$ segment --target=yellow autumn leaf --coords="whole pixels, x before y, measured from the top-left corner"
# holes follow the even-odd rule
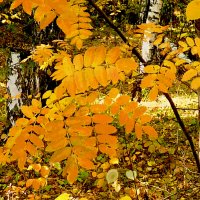
[[[69,147],[65,147],[56,151],[54,151],[54,152],[50,159],[50,163],[61,162],[61,161],[66,159],[70,156],[71,152],[71,149]]]
[[[41,31],[42,30],[48,26],[56,17],[56,13],[54,11],[50,11],[47,13],[45,13],[45,15],[39,23],[40,27]]]
[[[34,116],[33,112],[30,106],[22,106],[21,109],[22,113],[28,118],[33,118]]]
[[[44,143],[43,142],[39,137],[34,134],[30,134],[29,139],[36,147],[40,148],[44,147]]]
[[[54,200],[69,200],[70,194],[64,193],[60,195]]]
[[[158,73],[158,72],[160,68],[160,66],[158,65],[149,65],[145,67],[144,70],[145,73]]]
[[[126,196],[120,198],[119,200],[131,200],[131,197],[126,195]]]
[[[107,68],[106,67],[107,75],[108,80],[111,80],[113,84],[115,84],[119,81],[120,77],[120,76],[117,69],[115,68],[117,67],[111,66]]]
[[[76,86],[77,92],[83,92],[83,93],[88,89],[88,85],[87,84],[85,75],[84,71],[80,70],[82,71],[76,71],[74,74],[74,79]]]
[[[186,11],[187,20],[195,20],[200,18],[200,11],[199,13],[200,5],[200,0],[195,0],[191,1],[187,6]]]
[[[186,41],[189,46],[192,47],[195,45],[194,40],[192,38],[188,37],[186,37]]]
[[[119,97],[118,97],[116,101],[118,105],[119,103],[120,107],[121,105],[125,105],[129,103],[131,99],[132,98],[128,95],[123,95]]]
[[[27,124],[28,126],[29,120],[25,118],[19,118],[16,120],[16,124],[15,125],[19,127],[26,127]]]
[[[140,117],[141,123],[142,124],[144,124],[150,122],[152,118],[150,115],[145,114]]]
[[[104,66],[96,66],[94,69],[94,74],[96,78],[99,83],[100,84],[105,87],[106,86],[107,86],[109,82],[108,82],[106,69],[105,68]]]
[[[75,157],[74,156],[70,156],[72,157],[69,157],[63,170],[62,175],[63,177],[67,177],[68,182],[71,184],[73,184],[76,180],[78,176],[78,170],[77,161]]]
[[[113,118],[112,117],[107,115],[108,114],[96,114],[94,115],[93,115],[92,119],[93,123],[107,124],[112,122],[113,120]]]
[[[96,48],[95,53],[94,59],[92,63],[92,66],[95,67],[102,64],[105,60],[106,54],[106,48],[104,46],[100,46]]]
[[[153,43],[153,45],[157,46],[161,44],[163,39],[163,37],[158,37]]]
[[[115,88],[113,88],[109,91],[108,96],[111,98],[116,98],[119,93],[119,89]]]
[[[41,176],[45,178],[47,178],[49,174],[50,170],[51,169],[47,166],[42,166],[40,172]]]
[[[82,69],[83,67],[83,56],[80,54],[79,54],[75,56],[73,60],[73,63],[75,67],[75,71],[76,69],[77,71]]]
[[[118,59],[115,64],[118,70],[119,68],[119,71],[124,71],[126,75],[127,74],[128,74],[132,71],[137,69],[137,64],[134,59],[128,58],[120,58],[122,59]]]
[[[116,132],[117,132],[117,130],[114,126],[106,124],[96,124],[94,127],[94,131],[99,134],[112,134]]]
[[[151,139],[157,139],[158,138],[158,134],[154,128],[150,126],[142,126],[142,129],[144,132],[145,133],[150,136],[148,137]]]
[[[200,77],[196,77],[198,78],[194,78],[191,83],[191,88],[195,90],[199,89],[200,87]]]
[[[80,50],[82,48],[83,44],[83,40],[79,37],[78,37],[75,44],[76,44],[77,49]]]
[[[138,123],[136,123],[135,126],[135,132],[136,136],[138,139],[142,139],[142,126]]]
[[[152,101],[156,100],[156,99],[158,95],[158,87],[156,86],[154,86],[150,91],[148,96],[150,101]]]
[[[94,60],[96,47],[91,47],[87,49],[84,55],[84,66],[87,67],[91,67],[92,64]]]
[[[94,69],[90,68],[86,68],[84,71],[85,77],[87,77],[86,81],[86,85],[89,87],[94,88],[92,89],[97,89],[99,85],[99,84],[96,78],[94,73]]]
[[[141,88],[146,88],[151,87],[155,85],[155,81],[157,77],[157,75],[155,74],[150,74],[148,75],[142,79],[141,83],[140,87],[141,85]]]
[[[70,96],[75,96],[76,92],[76,84],[74,78],[74,76],[68,76],[70,77],[65,77],[67,78],[63,79],[63,83],[65,83],[65,85],[67,88],[67,92],[68,92]]]
[[[126,112],[123,110],[122,109],[119,115],[119,120],[118,118],[120,126],[123,126],[127,123],[128,119],[128,112]]]
[[[108,51],[106,57],[106,61],[108,64],[112,64],[116,62],[116,60],[120,57],[121,51],[119,47],[114,47]]]
[[[179,41],[178,43],[181,47],[186,48],[188,47],[187,43],[183,42],[184,41]]]
[[[193,69],[191,69],[186,72],[184,74],[182,78],[182,81],[188,81],[192,79],[193,77],[197,76],[197,70]]]

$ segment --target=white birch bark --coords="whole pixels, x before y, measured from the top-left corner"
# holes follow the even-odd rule
[[[11,52],[11,59],[10,68],[11,72],[9,76],[8,75],[7,88],[8,92],[11,97],[11,101],[10,99],[8,103],[8,107],[9,119],[11,124],[14,125],[14,120],[15,122],[14,116],[13,118],[15,110],[19,110],[19,109],[22,104],[22,99],[20,98],[14,98],[19,96],[22,92],[22,90],[19,84],[17,84],[17,80],[19,79],[18,70],[17,72],[17,67],[19,67],[20,63],[20,55],[19,53]]]
[[[160,19],[160,15],[162,6],[162,0],[150,0],[149,10],[148,11],[147,16],[146,23],[153,23],[158,24]],[[147,62],[150,61],[152,56],[153,42],[155,39],[155,34],[151,34],[151,36],[150,37],[147,29],[146,32],[145,31],[144,36],[142,44],[142,55],[143,59]],[[143,72],[144,66],[141,64],[140,68],[141,72]]]

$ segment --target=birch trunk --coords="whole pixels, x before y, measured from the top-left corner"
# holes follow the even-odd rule
[[[22,100],[23,99],[19,98],[22,92],[22,90],[20,84],[18,83],[19,75],[19,69],[20,63],[19,65],[20,59],[20,55],[19,53],[11,52],[11,62],[9,63],[10,65],[10,75],[8,76],[7,87],[8,92],[11,98],[10,99],[8,102],[7,106],[8,108],[8,119],[11,125],[14,125],[15,119],[17,117],[19,109],[22,104]]]
[[[160,15],[162,6],[162,0],[147,0],[146,3],[146,9],[144,13],[143,14],[143,23],[153,23],[158,24],[160,19]],[[142,44],[142,56],[146,62],[150,61],[152,56],[153,48],[153,42],[155,39],[155,34],[151,34],[151,36],[149,36],[147,29],[146,32],[145,31],[144,36]],[[141,64],[141,65],[140,69],[142,73],[144,68],[144,65]],[[146,16],[146,20],[145,18]]]

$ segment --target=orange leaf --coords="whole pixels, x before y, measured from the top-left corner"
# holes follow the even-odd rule
[[[108,135],[98,135],[97,138],[98,142],[103,144],[107,144],[111,147],[115,149],[117,148],[117,141],[118,141],[116,136]]]
[[[90,125],[91,121],[91,117],[89,116],[79,116],[75,117],[70,117],[66,119],[66,123],[68,126],[77,125]]]
[[[86,83],[87,83],[86,80],[85,73],[82,71],[76,71],[74,74],[74,78],[76,86],[77,92],[84,93],[87,89],[88,87]]]
[[[39,172],[41,169],[41,165],[39,164],[31,164],[32,167],[35,172]]]
[[[108,51],[106,58],[106,62],[109,64],[114,64],[120,56],[121,52],[120,48],[118,47],[114,47]]]
[[[22,113],[28,118],[33,118],[34,116],[32,110],[30,106],[22,106],[21,109]]]
[[[133,118],[128,118],[128,119],[125,125],[125,132],[128,134],[132,132],[134,128],[135,124],[135,119]]]
[[[191,83],[191,87],[192,89],[197,90],[199,87],[200,89],[200,77],[196,77],[198,78],[194,78]]]
[[[88,115],[90,111],[88,107],[89,106],[82,106],[84,107],[80,107],[78,110],[77,112],[76,110],[75,116],[83,116]]]
[[[28,125],[29,121],[28,119],[24,118],[18,118],[16,122],[16,126],[22,127],[26,127]]]
[[[33,179],[32,186],[35,190],[39,190],[39,189],[41,185],[40,186],[40,181],[37,179]]]
[[[135,130],[136,136],[138,139],[142,139],[142,128],[140,124],[136,123],[135,126]]]
[[[123,126],[126,124],[129,117],[128,118],[128,113],[123,110],[121,112],[120,110],[119,119],[119,123],[122,127]]]
[[[146,88],[154,86],[155,83],[154,82],[157,77],[157,75],[155,74],[151,74],[147,76],[142,79],[141,84],[141,88]]]
[[[95,49],[95,47],[91,47],[87,49],[84,55],[84,66],[87,67],[91,67],[92,64],[94,60],[95,54],[96,47]]]
[[[120,109],[120,105],[117,103],[113,103],[110,108],[110,111],[112,115],[116,115],[118,113]]]
[[[96,89],[97,89],[99,84],[94,74],[94,70],[90,68],[86,68],[84,71],[85,75],[86,78],[87,76],[86,81],[86,86],[87,84],[89,88],[90,85],[91,88]]]
[[[131,97],[127,95],[123,95],[121,96],[118,98],[117,98],[116,102],[120,105],[124,105],[128,104],[131,98],[129,98]]]
[[[27,188],[31,187],[34,179],[28,179],[26,182],[26,188]]]
[[[75,70],[81,70],[83,67],[83,56],[80,54],[79,54],[75,56],[73,60],[73,63],[75,67]]]
[[[141,107],[137,107],[135,111],[134,117],[136,118],[142,116],[147,109],[146,106],[139,106]]]
[[[69,117],[73,115],[73,114],[76,110],[76,105],[74,104],[69,104],[71,105],[67,106],[63,112],[63,114],[65,117]]]
[[[143,124],[147,123],[151,121],[151,116],[146,114],[144,116],[143,114],[140,118],[141,122],[141,124]]]
[[[63,80],[64,85],[65,84],[67,88],[67,92],[68,92],[70,96],[75,96],[76,92],[76,86],[74,78],[74,76],[69,76],[64,79]]]
[[[90,108],[91,112],[94,113],[102,113],[106,111],[107,110],[107,106],[103,104],[94,104],[96,105],[91,105]]]
[[[104,124],[110,123],[114,120],[113,119],[112,117],[107,115],[108,114],[97,114],[93,115],[92,119],[93,123],[98,123],[103,124],[106,123]]]
[[[156,100],[156,99],[158,95],[158,88],[159,87],[155,86],[150,90],[149,95],[149,100],[152,101]]]
[[[96,66],[94,69],[94,74],[97,80],[101,85],[105,87],[106,86],[107,86],[109,82],[108,81],[107,76],[107,72],[105,68],[106,67],[100,66]]]
[[[40,29],[42,30],[48,26],[52,21],[53,23],[53,21],[56,17],[56,15],[54,11],[50,11],[47,13],[45,13],[45,15],[40,22]]]
[[[68,133],[71,135],[75,135],[73,134],[78,133],[78,135],[83,136],[90,136],[92,135],[93,127],[89,126],[84,126],[86,127],[80,126],[76,126],[78,125],[70,127],[69,126]]]
[[[117,153],[116,154],[116,149],[111,148],[104,144],[100,144],[99,146],[99,150],[103,153],[107,154],[109,157],[116,157]]]
[[[26,145],[26,150],[31,154],[29,155],[35,156],[37,152],[37,150],[35,146],[33,145],[31,144],[33,143],[27,142]]]
[[[90,160],[87,158],[79,158],[77,159],[80,166],[88,170],[94,169],[95,167],[94,163]]]
[[[117,88],[113,88],[109,91],[108,96],[111,98],[116,98],[119,93],[119,90]]]
[[[158,138],[158,134],[154,128],[150,126],[142,126],[143,131],[147,134],[148,134],[151,139],[157,139]]]
[[[49,174],[50,170],[48,166],[42,166],[40,172],[41,176],[45,178],[47,178]]]
[[[24,0],[17,0],[13,1],[11,5],[10,10],[12,10],[16,8],[23,3]]]
[[[67,138],[64,138],[58,141],[57,140],[48,144],[48,145],[45,149],[45,151],[50,152],[54,152],[65,147],[67,147],[65,146],[69,143],[68,142]]]
[[[116,84],[120,79],[119,72],[118,74],[118,69],[116,67],[112,66],[111,66],[107,68],[106,67],[107,75],[108,80],[111,80],[113,84]]]
[[[43,142],[39,137],[34,134],[30,134],[29,139],[36,147],[40,148],[44,147],[44,143]]]
[[[116,132],[117,132],[117,130],[114,126],[105,124],[96,124],[94,128],[95,132],[99,134],[112,134]]]
[[[27,156],[26,152],[24,151],[22,151],[19,158],[18,159],[18,166],[21,172],[23,170],[26,162]]]
[[[23,0],[22,7],[23,5],[23,10],[29,15],[31,15],[32,11],[33,7],[34,9],[35,4],[30,0],[25,0],[24,2]]]
[[[191,70],[186,71],[183,76],[182,79],[182,81],[188,81],[192,79],[193,77],[197,76],[198,73],[197,70],[193,69],[189,69]]]
[[[70,184],[72,184],[77,180],[78,174],[78,170],[77,161],[74,156],[70,156],[72,157],[69,157],[66,163],[66,165],[63,170],[62,175],[64,177],[68,176],[67,177],[67,179]]]
[[[102,64],[104,62],[106,54],[106,48],[104,46],[101,46],[97,47],[95,52],[94,59],[92,63],[92,66],[95,67]]]
[[[137,69],[137,63],[133,60],[135,59],[127,58],[122,58],[118,60],[117,59],[116,65],[115,63],[116,67],[120,70],[118,71],[124,71],[126,75],[127,74],[128,74],[132,71]]]
[[[70,156],[71,152],[71,148],[69,147],[65,147],[63,148],[58,150],[54,152],[52,156],[51,157],[49,162],[51,163],[60,162],[66,159]]]

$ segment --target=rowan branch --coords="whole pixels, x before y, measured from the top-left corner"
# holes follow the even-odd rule
[[[180,126],[187,139],[189,142],[193,155],[195,159],[196,164],[198,169],[199,174],[200,172],[200,161],[198,157],[198,155],[195,149],[195,147],[193,141],[191,137],[187,131],[185,126],[180,116],[174,103],[172,99],[168,93],[163,93],[169,102],[173,111]]]
[[[129,43],[128,39],[126,37],[113,23],[108,17],[105,13],[105,12],[100,9],[93,1],[94,0],[88,0],[88,1],[98,12],[105,20],[110,26],[110,27],[114,29],[116,33],[120,36],[123,41],[130,46],[132,46]],[[140,62],[145,63],[146,63],[145,61],[141,55],[137,50],[135,47],[133,47],[132,52],[140,61]]]

